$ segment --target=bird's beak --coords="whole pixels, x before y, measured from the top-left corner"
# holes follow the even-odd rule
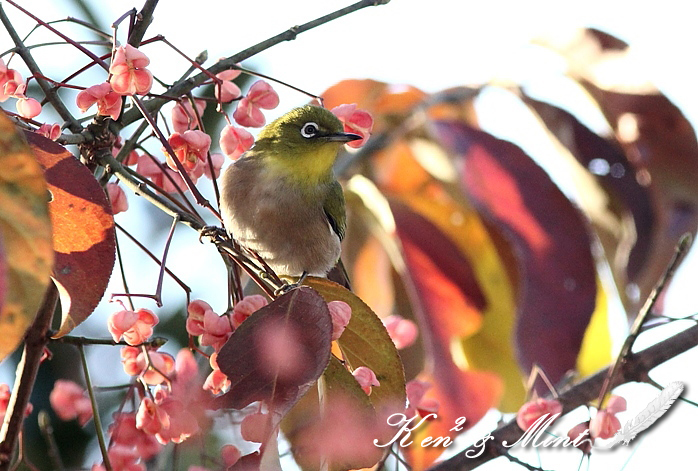
[[[363,138],[359,135],[351,133],[338,132],[336,133],[332,133],[321,136],[326,140],[332,142],[348,142],[358,140]]]

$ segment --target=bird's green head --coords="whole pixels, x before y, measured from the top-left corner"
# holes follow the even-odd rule
[[[303,184],[315,184],[332,179],[332,167],[340,148],[344,143],[359,139],[359,135],[343,132],[343,126],[340,120],[327,109],[315,106],[307,105],[291,111],[267,125],[260,133],[254,147],[254,155],[263,157],[270,171]]]

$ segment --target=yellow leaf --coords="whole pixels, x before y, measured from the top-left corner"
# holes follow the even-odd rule
[[[0,307],[0,361],[10,354],[21,342],[40,305],[49,282],[54,256],[51,241],[51,228],[48,210],[49,195],[42,171],[25,141],[5,114],[0,112],[0,233],[6,256],[7,291],[5,296],[4,305]]]

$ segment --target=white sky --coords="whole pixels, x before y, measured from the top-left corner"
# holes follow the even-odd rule
[[[368,8],[299,36],[295,41],[278,45],[248,62],[262,72],[317,94],[343,78],[372,78],[392,83],[408,83],[431,93],[452,86],[481,83],[497,78],[509,78],[553,94],[556,81],[548,78],[563,73],[562,65],[530,44],[530,40],[552,30],[567,31],[589,25],[611,33],[630,43],[647,65],[647,76],[683,110],[694,126],[698,123],[698,102],[694,93],[698,77],[695,61],[698,43],[695,11],[688,1],[670,0],[661,2],[606,0],[563,2],[552,0],[503,0],[490,2],[393,0],[389,5]],[[350,0],[261,0],[241,2],[161,0],[150,33],[163,35],[192,57],[207,48],[210,61],[232,54],[291,27],[350,4]],[[687,434],[695,428],[696,408],[678,403],[669,418],[648,432],[625,470],[657,469],[667,464],[667,455],[691,456]],[[698,264],[695,251],[678,272],[666,306],[668,311],[680,316],[698,312],[698,298],[694,295]],[[507,97],[495,95],[482,100],[483,126],[502,137],[526,134],[507,107]],[[191,270],[211,271],[208,248],[183,245],[172,250],[188,249],[199,265],[191,268],[191,260],[170,259],[175,271],[193,279],[194,297],[202,297],[207,280],[191,275]],[[171,80],[187,67],[181,59],[158,44],[143,48],[151,59],[153,72],[169,71]],[[697,400],[690,387],[698,383],[692,361],[686,356],[659,370],[661,381],[681,380],[687,383],[687,397]],[[58,0],[33,0],[20,3],[46,20],[80,15]],[[628,456],[627,449],[592,457],[591,469],[621,469]],[[563,452],[544,452],[542,464],[545,469],[577,469],[577,454],[572,459]],[[656,394],[651,388],[629,387],[628,398],[630,410],[641,411]],[[138,3],[119,1],[93,2],[110,22]],[[270,118],[308,100],[305,96],[278,88],[282,105],[266,117]],[[121,216],[121,223],[131,228],[140,224],[138,212]],[[54,51],[41,59],[60,68],[69,68]],[[597,130],[601,126],[589,109],[579,109],[586,121]],[[0,50],[8,50],[12,46],[4,31],[0,31]],[[20,18],[6,2],[2,4],[12,19]],[[622,423],[634,414],[621,415]]]

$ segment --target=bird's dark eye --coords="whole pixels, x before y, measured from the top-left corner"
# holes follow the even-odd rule
[[[318,126],[316,123],[312,122],[308,122],[303,125],[300,131],[301,135],[306,138],[311,138],[315,136],[318,132]]]

